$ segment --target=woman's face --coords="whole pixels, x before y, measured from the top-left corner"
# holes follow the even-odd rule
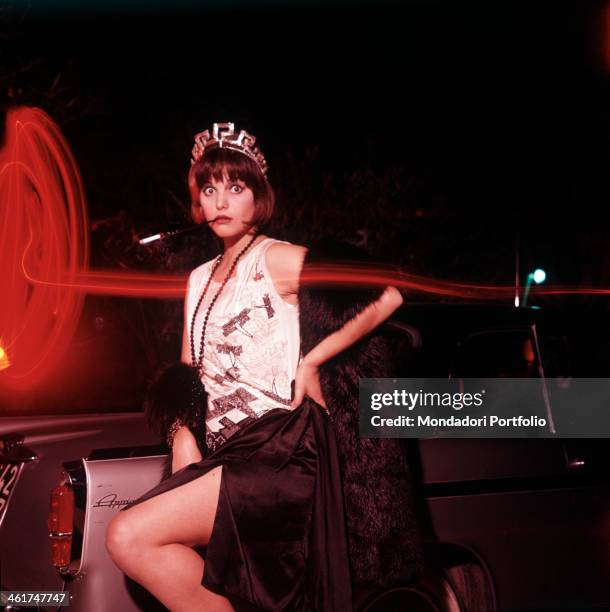
[[[242,235],[252,227],[247,223],[252,220],[255,210],[255,201],[253,191],[241,180],[231,181],[227,176],[221,181],[217,182],[213,178],[201,188],[199,199],[205,219],[215,234],[221,238],[225,238]]]

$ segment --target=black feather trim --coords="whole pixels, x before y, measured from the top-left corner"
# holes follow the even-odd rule
[[[207,403],[207,396],[196,369],[180,361],[166,366],[158,372],[149,388],[145,402],[145,409],[149,423],[165,439],[172,425],[177,418],[190,428],[196,439],[203,456],[208,453],[205,447],[205,423]]]

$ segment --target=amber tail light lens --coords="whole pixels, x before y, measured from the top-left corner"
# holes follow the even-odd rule
[[[67,570],[69,566],[73,531],[74,505],[74,496],[72,488],[64,484],[56,487],[51,491],[50,506],[48,518],[48,525],[53,563],[56,568],[61,571]]]

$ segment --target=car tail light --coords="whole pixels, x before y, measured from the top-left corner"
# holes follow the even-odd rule
[[[50,508],[48,518],[48,527],[50,539],[53,563],[55,567],[61,571],[65,571],[69,567],[71,551],[73,530],[74,508],[74,494],[72,488],[65,483],[54,488],[51,493],[50,504]]]

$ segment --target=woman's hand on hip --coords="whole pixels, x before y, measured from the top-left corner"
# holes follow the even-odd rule
[[[298,366],[295,377],[295,389],[294,398],[291,403],[291,408],[296,408],[301,404],[305,396],[307,396],[320,405],[327,408],[322,392],[319,376],[319,368],[304,361]]]

